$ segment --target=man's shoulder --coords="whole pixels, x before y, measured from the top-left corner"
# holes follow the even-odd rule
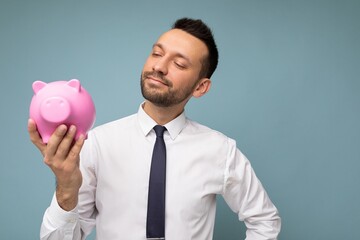
[[[188,119],[187,120],[187,131],[188,131],[195,134],[208,135],[212,137],[216,137],[220,139],[228,139],[230,138],[223,133],[211,127],[205,125],[201,123]]]
[[[187,125],[184,130],[183,130],[187,140],[190,140],[194,142],[196,146],[201,145],[206,147],[211,153],[218,152],[227,151],[231,149],[236,149],[236,142],[234,139],[215,129],[216,127],[212,128],[196,121],[188,120]],[[209,150],[208,146],[211,146],[211,151]]]
[[[96,133],[114,131],[124,129],[130,129],[128,128],[136,123],[136,114],[134,114],[114,120],[97,126],[93,129],[91,130]]]

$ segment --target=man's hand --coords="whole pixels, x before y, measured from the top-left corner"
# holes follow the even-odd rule
[[[37,130],[35,122],[31,119],[28,120],[28,130],[30,137],[30,139],[43,155],[45,164],[48,165],[55,175],[57,183],[56,191],[56,195],[59,206],[65,210],[70,211],[76,207],[78,200],[78,195],[79,189],[82,183],[82,175],[79,168],[79,163],[80,159],[79,155],[85,140],[84,136],[82,134],[77,141],[74,141],[74,137],[76,132],[76,127],[71,125],[69,129],[63,124],[58,127],[52,135],[47,144],[43,143],[39,133]]]

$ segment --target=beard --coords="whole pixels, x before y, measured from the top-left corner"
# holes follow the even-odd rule
[[[193,91],[196,86],[196,82],[193,86],[187,86],[177,90],[173,88],[173,85],[171,81],[165,77],[162,73],[153,71],[151,72],[143,72],[141,76],[141,91],[144,98],[157,106],[162,107],[170,107],[178,104],[182,102],[191,96]],[[162,91],[156,87],[146,86],[145,81],[150,75],[161,80],[167,87],[167,91]]]

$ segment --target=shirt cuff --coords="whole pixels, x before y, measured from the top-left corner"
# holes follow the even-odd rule
[[[50,205],[47,211],[49,217],[54,226],[62,226],[73,223],[74,224],[78,221],[79,217],[78,213],[78,209],[77,205],[73,210],[69,211],[66,211],[61,208],[58,203],[56,198],[56,194],[54,194]]]

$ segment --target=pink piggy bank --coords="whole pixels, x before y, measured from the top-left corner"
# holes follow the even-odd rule
[[[69,81],[58,81],[47,83],[40,81],[35,81],[32,85],[34,93],[30,106],[30,118],[36,122],[37,128],[41,136],[44,143],[47,143],[50,137],[54,131],[60,124],[64,124],[68,126],[75,125],[77,128],[75,139],[78,139],[81,134],[87,136],[87,132],[91,129],[95,121],[95,106],[89,93],[81,86],[80,81],[76,79],[73,79]]]

